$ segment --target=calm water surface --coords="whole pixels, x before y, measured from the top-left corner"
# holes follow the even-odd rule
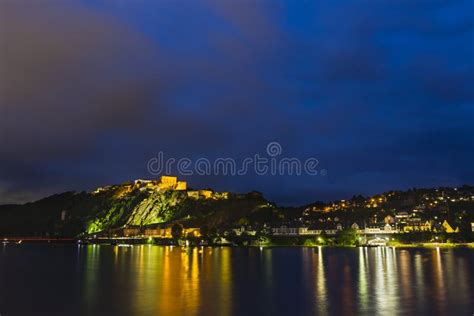
[[[315,315],[381,314],[386,315],[474,315],[474,249],[417,249],[401,250],[389,248],[357,248],[351,249],[313,248],[187,248],[152,246],[117,247],[110,246],[8,245],[0,246],[0,315],[44,314],[49,315]]]

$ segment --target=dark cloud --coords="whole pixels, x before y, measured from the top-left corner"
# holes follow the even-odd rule
[[[57,1],[35,4],[31,1],[1,3],[1,57],[0,178],[0,201],[16,201],[63,189],[79,189],[146,176],[146,161],[162,149],[170,157],[232,157],[239,159],[264,151],[268,141],[279,141],[283,146],[285,155],[299,157],[316,156],[328,171],[328,177],[258,177],[253,174],[238,178],[215,177],[186,179],[193,185],[240,191],[261,190],[272,199],[286,203],[301,203],[324,199],[342,198],[355,193],[372,193],[385,189],[472,182],[474,177],[470,161],[474,152],[471,143],[474,95],[473,3],[469,1],[441,0],[371,1],[367,0],[327,1],[210,1],[200,2],[86,2],[73,4]]]
[[[0,145],[4,156],[22,160],[54,155],[65,156],[80,154],[97,135],[112,130],[129,130],[141,122],[146,114],[155,89],[160,86],[158,66],[152,62],[158,55],[156,45],[111,18],[74,5],[63,3],[38,4],[27,2],[2,2],[2,60],[2,88],[1,101],[2,111]]]

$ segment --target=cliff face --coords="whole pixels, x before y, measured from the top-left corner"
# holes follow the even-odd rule
[[[108,199],[101,209],[91,217],[87,224],[86,233],[93,233],[126,225],[146,225],[166,222],[174,219],[178,219],[182,209],[182,205],[187,197],[185,191],[175,191],[171,190],[159,191],[147,190],[145,191],[135,190],[116,198]],[[103,193],[109,194],[107,191]]]
[[[84,230],[89,234],[110,229],[121,227],[125,225],[136,225],[140,226],[179,220],[197,226],[206,225],[213,226],[233,224],[244,218],[258,214],[271,213],[276,207],[267,201],[259,193],[250,193],[241,195],[216,192],[207,190],[197,194],[193,191],[159,190],[139,188],[141,189],[131,191],[117,199],[110,200],[97,212],[91,218],[86,224],[87,228]],[[109,190],[99,194],[118,196]]]

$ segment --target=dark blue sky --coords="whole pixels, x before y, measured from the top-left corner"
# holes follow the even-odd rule
[[[267,143],[275,140],[283,146],[283,155],[304,159],[314,156],[328,172],[326,176],[257,176],[254,172],[244,176],[185,177],[191,186],[233,191],[260,190],[268,198],[283,204],[298,204],[413,187],[474,184],[474,1],[434,0],[299,1],[289,0],[191,0],[81,1],[0,1],[0,46],[0,203],[23,202],[66,190],[81,190],[137,178],[149,178],[146,162],[162,150],[166,157],[209,158],[232,157],[238,160],[256,153],[264,154]]]

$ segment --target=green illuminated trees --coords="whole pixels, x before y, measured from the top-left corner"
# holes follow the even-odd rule
[[[344,246],[355,246],[358,240],[358,238],[357,233],[355,229],[349,228],[350,229],[345,229],[339,232],[336,238],[338,244]]]

